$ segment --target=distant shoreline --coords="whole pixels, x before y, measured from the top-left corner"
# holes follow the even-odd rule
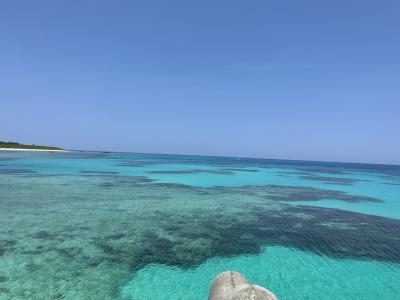
[[[25,148],[0,148],[0,151],[27,151],[44,152],[69,152],[71,151],[60,149],[43,149]]]

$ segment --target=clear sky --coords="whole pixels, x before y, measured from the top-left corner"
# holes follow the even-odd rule
[[[141,152],[241,156],[314,160],[400,163],[400,0],[356,0],[314,1],[306,0],[192,1],[188,0],[136,1],[31,1],[5,0],[0,2],[0,140],[62,146],[68,148]]]

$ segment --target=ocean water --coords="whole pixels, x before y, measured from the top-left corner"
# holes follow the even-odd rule
[[[281,299],[398,299],[400,292],[400,166],[332,163],[168,155],[88,152],[53,153],[35,152],[0,152],[0,299],[207,299],[212,278],[220,272],[230,270],[242,272],[248,279],[271,290]]]

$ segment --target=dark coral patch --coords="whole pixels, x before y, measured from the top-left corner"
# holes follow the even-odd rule
[[[338,200],[348,202],[361,202],[365,201],[370,202],[382,202],[382,200],[376,198],[364,196],[346,194],[345,192],[334,190],[329,190],[312,188],[308,187],[278,186],[271,185],[267,191],[269,194],[267,197],[268,199],[282,201],[317,201],[327,199]]]
[[[79,172],[85,174],[102,175],[114,175],[118,174],[118,172],[110,171],[93,171],[87,170],[89,171],[81,171]]]
[[[159,170],[161,171],[149,171],[146,173],[153,174],[191,174],[200,173],[193,170],[175,170],[167,171],[163,171]]]
[[[69,247],[65,248],[57,248],[56,251],[62,256],[66,258],[73,258],[81,254],[84,251],[80,248],[76,247]]]
[[[302,172],[316,173],[335,174],[347,174],[347,172],[336,167],[307,167],[303,168],[298,168],[296,169]]]
[[[400,186],[400,183],[393,183],[389,182],[385,182],[382,184],[388,185],[392,185],[397,186],[395,185]]]
[[[272,230],[268,230],[262,233],[256,228],[252,228],[253,232],[257,232],[266,238],[267,243],[282,245],[293,247],[306,251],[310,251],[338,258],[372,259],[400,263],[400,253],[398,250],[400,246],[400,237],[397,232],[400,232],[400,221],[382,217],[367,215],[335,209],[303,206],[299,207],[288,207],[285,211],[284,223],[279,221],[283,220],[279,217],[270,216],[270,220],[267,221],[262,213],[257,214],[261,227],[257,228],[267,227],[271,226]],[[296,226],[298,223],[302,224],[301,229]]]
[[[255,172],[259,172],[259,170],[255,169],[238,168],[237,168],[224,168],[223,170],[231,171],[246,172],[251,172],[251,173]]]
[[[117,166],[130,167],[139,167],[137,168],[144,167],[154,165],[164,164],[164,162],[154,161],[136,160],[126,160],[117,164]]]
[[[284,175],[294,175],[298,176],[302,175],[306,176],[313,175],[313,173],[306,172],[296,171],[283,171],[285,172],[280,172],[277,174]]]
[[[28,169],[0,169],[0,174],[12,175],[25,174],[32,174],[37,173],[36,171]]]
[[[309,187],[297,186],[266,185],[265,185],[263,186],[246,186],[230,188],[224,187],[217,187],[211,188],[215,191],[226,192],[231,192],[241,194],[248,196],[262,196],[270,200],[283,201],[316,201],[328,199],[349,202],[361,202],[365,201],[370,202],[383,202],[382,200],[372,197],[348,194],[342,191],[326,189],[321,189]]]
[[[149,171],[146,173],[155,174],[198,174],[202,173],[211,174],[233,175],[234,173],[231,171],[225,169],[215,170],[214,170],[193,169],[189,170],[170,170],[172,171],[167,170],[153,171]]]
[[[56,233],[51,233],[47,231],[43,230],[43,231],[36,232],[33,236],[34,238],[44,240],[55,240],[59,238],[59,235],[55,234]]]
[[[209,239],[211,247],[206,250],[218,256],[228,256],[258,252],[261,246],[265,244],[276,245],[282,245],[329,256],[341,258],[372,259],[400,263],[400,254],[397,250],[400,246],[400,238],[398,234],[400,230],[400,221],[386,218],[365,215],[341,210],[312,207],[289,207],[279,214],[268,211],[257,210],[255,220],[250,222],[227,222],[223,220],[225,225],[214,222],[215,226],[207,226],[207,221],[204,225],[204,234],[190,236],[191,239]],[[200,262],[204,254],[198,252],[195,259]],[[179,262],[185,265],[185,261]],[[182,229],[185,236],[185,229]],[[189,251],[196,251],[194,248]],[[172,260],[167,263],[174,263]]]
[[[115,234],[108,235],[104,237],[107,240],[117,240],[122,238],[125,237],[125,234],[121,233],[113,233]]]
[[[136,267],[151,263],[159,263],[184,267],[191,267],[199,264],[211,257],[218,256],[232,256],[250,253],[257,253],[263,245],[282,245],[337,258],[349,258],[365,260],[370,259],[400,263],[400,254],[397,250],[400,246],[400,238],[398,234],[400,227],[400,221],[339,210],[313,207],[288,207],[279,213],[260,209],[254,211],[256,218],[250,221],[242,221],[224,216],[220,219],[199,218],[194,227],[186,222],[178,223],[167,229],[174,238],[173,240],[160,236],[153,232],[144,233],[142,246],[135,255],[130,257],[130,261],[134,263]],[[111,253],[117,254],[115,248]]]
[[[105,175],[101,176],[108,181],[99,182],[98,186],[104,188],[110,188],[126,186],[131,186],[153,182],[154,180],[146,176],[129,176],[109,175]]]
[[[326,176],[310,175],[305,175],[298,177],[304,180],[318,181],[329,184],[349,185],[353,185],[359,180],[357,180],[350,178],[346,178],[330,177]]]
[[[348,185],[353,185],[358,182],[363,181],[368,181],[366,180],[357,179],[349,178],[336,177],[328,176],[321,176],[313,173],[297,171],[298,172],[291,171],[287,171],[285,172],[280,172],[279,171],[278,176],[289,177],[288,175],[293,175],[298,177],[299,178],[304,180],[317,181],[327,184]],[[335,173],[333,172],[333,174],[337,174]]]
[[[3,239],[5,240],[0,240],[0,256],[3,256],[6,252],[14,250],[14,246],[18,245],[16,240],[7,239]]]

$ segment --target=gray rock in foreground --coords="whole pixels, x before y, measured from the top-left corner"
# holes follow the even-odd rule
[[[233,271],[228,271],[219,274],[214,278],[211,289],[209,295],[208,300],[279,300],[273,293],[266,289],[260,286],[251,284],[243,275],[237,272]]]

